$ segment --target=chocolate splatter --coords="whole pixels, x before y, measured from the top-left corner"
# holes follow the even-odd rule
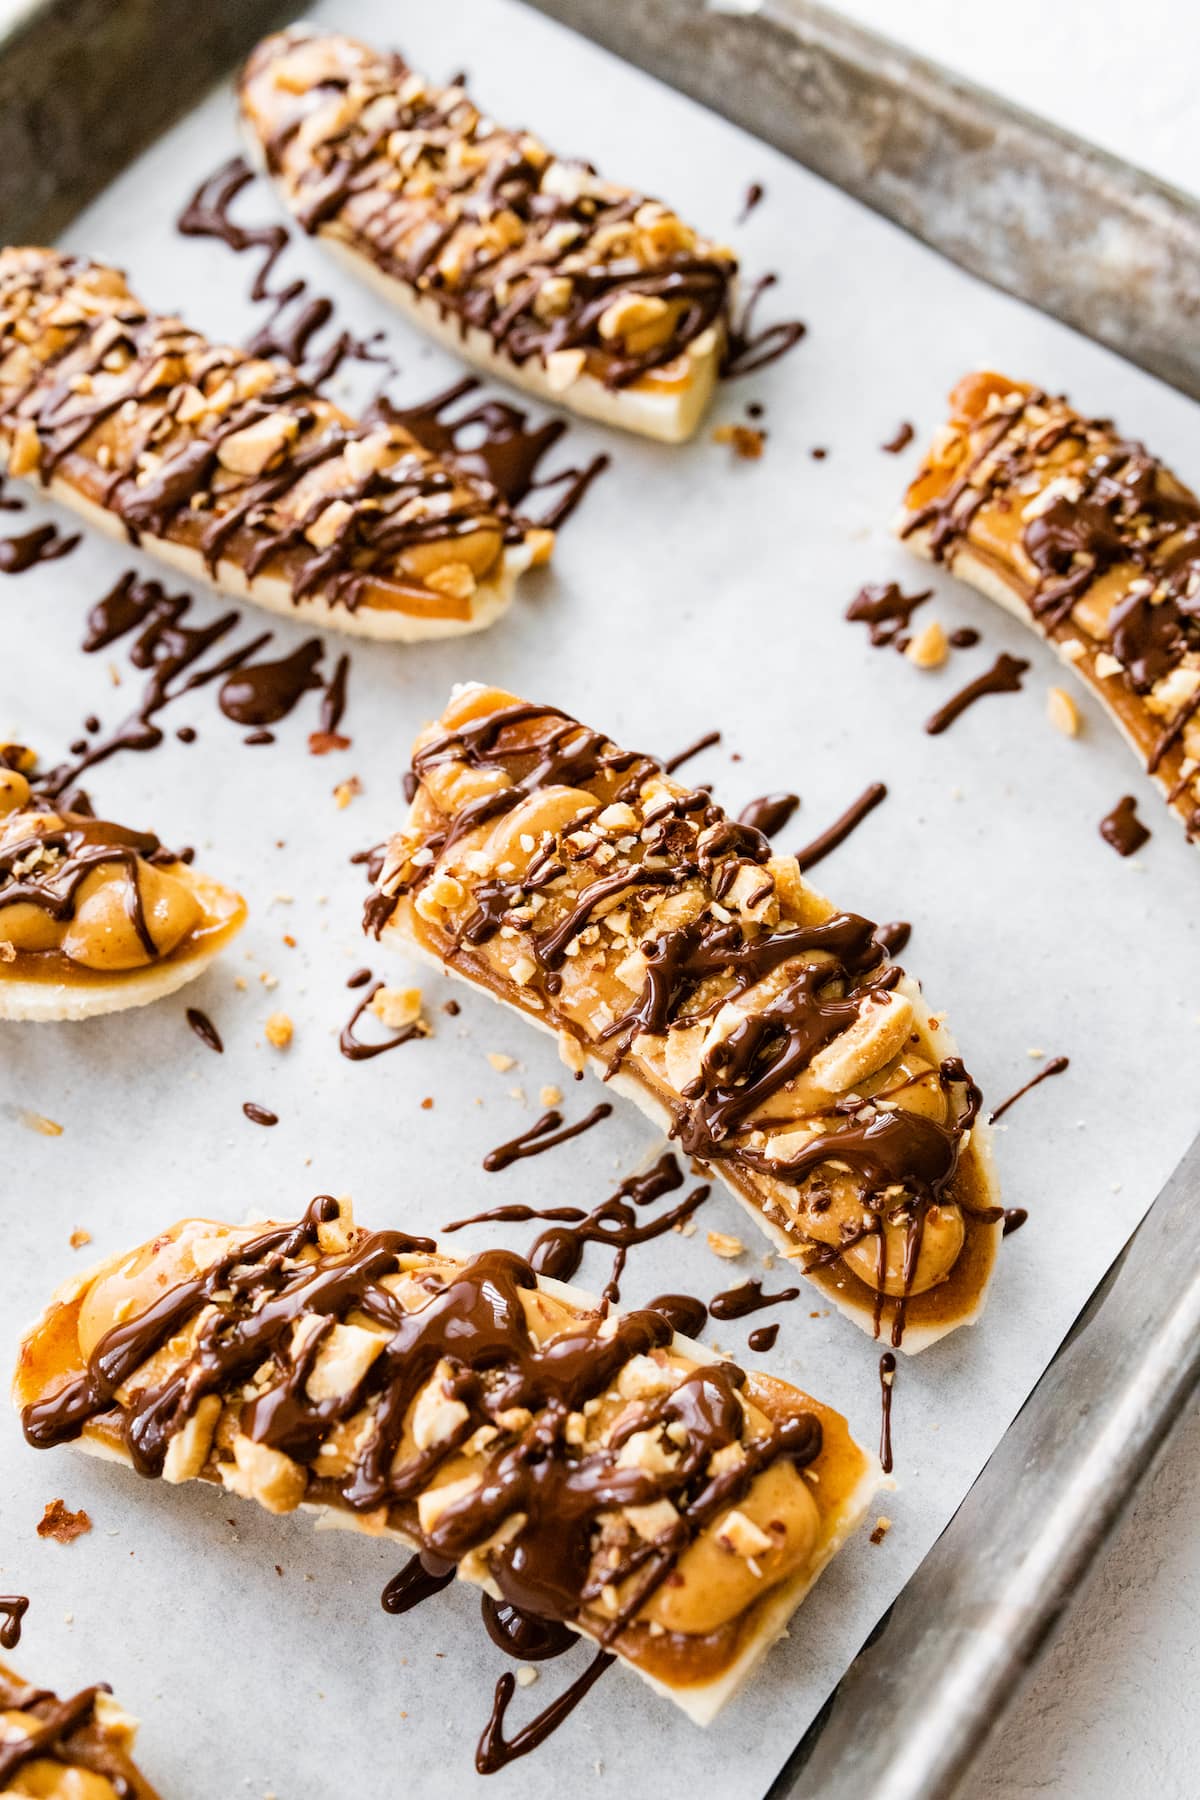
[[[800,796],[789,792],[779,792],[760,796],[750,801],[738,815],[738,823],[760,832],[767,837],[773,836],[787,825],[800,805]]]
[[[890,1474],[894,1468],[892,1433],[893,1388],[896,1369],[896,1357],[890,1350],[881,1355],[879,1365],[881,1408],[881,1429],[879,1457],[884,1474]]]
[[[915,434],[913,425],[907,421],[903,421],[898,428],[892,438],[886,441],[881,445],[881,449],[890,454],[901,454],[912,441]]]
[[[924,729],[930,735],[940,735],[978,700],[991,694],[1014,693],[1021,690],[1021,678],[1031,665],[1027,660],[1000,653],[992,667],[970,683],[950,699],[927,720]]]
[[[1043,1068],[992,1111],[989,1122],[993,1123],[1000,1119],[1011,1107],[1025,1095],[1048,1079],[1066,1071],[1069,1066],[1069,1058],[1065,1056],[1056,1056],[1048,1061]]]
[[[0,539],[0,573],[17,574],[25,572],[39,564],[56,560],[70,553],[79,544],[81,533],[63,537],[53,523],[48,523],[23,534]]]
[[[870,584],[863,587],[846,610],[847,620],[866,624],[871,644],[876,647],[893,646],[902,652],[909,640],[906,635],[914,612],[931,597],[933,589],[906,596],[895,581],[884,584]]]
[[[727,341],[720,372],[723,379],[735,379],[762,369],[778,361],[806,336],[807,326],[798,320],[778,321],[756,330],[755,317],[762,295],[778,283],[777,273],[766,273],[751,284],[740,313],[729,321]]]
[[[886,798],[888,790],[885,784],[877,782],[869,785],[859,797],[820,835],[796,852],[796,858],[802,872],[810,869],[847,839],[867,815]]]
[[[722,734],[719,730],[713,730],[704,734],[681,751],[663,761],[662,766],[665,773],[672,774],[687,762],[706,749],[720,743]]]
[[[613,1106],[603,1101],[581,1120],[563,1129],[563,1115],[556,1109],[548,1110],[525,1132],[489,1151],[483,1159],[483,1168],[489,1172],[500,1172],[520,1160],[534,1156],[580,1135],[611,1115]]]
[[[20,1641],[22,1624],[30,1603],[27,1597],[18,1595],[0,1595],[0,1614],[4,1621],[0,1628],[0,1647],[10,1651],[16,1648]]]
[[[1121,799],[1113,810],[1101,820],[1099,827],[1100,835],[1121,857],[1128,857],[1141,848],[1150,838],[1151,832],[1137,816],[1135,796],[1127,795]]]
[[[189,1007],[186,1011],[186,1021],[197,1037],[212,1051],[217,1054],[222,1054],[224,1046],[218,1030],[206,1013],[199,1008]]]
[[[264,1127],[272,1127],[278,1124],[279,1120],[278,1115],[266,1107],[254,1102],[245,1102],[242,1108],[244,1115],[252,1122]]]

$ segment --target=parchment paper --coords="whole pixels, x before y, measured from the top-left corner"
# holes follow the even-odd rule
[[[1197,1128],[1196,857],[1091,701],[1078,742],[1059,737],[1045,718],[1046,687],[1066,677],[1022,628],[891,542],[886,526],[915,458],[879,451],[904,417],[926,438],[957,375],[983,362],[1067,391],[1086,409],[1111,414],[1196,480],[1197,408],[1117,359],[973,281],[749,137],[508,0],[449,0],[425,9],[349,0],[316,16],[404,50],[438,78],[464,66],[494,112],[657,193],[740,248],[746,268],[779,270],[778,308],[809,321],[809,340],[775,369],[722,390],[718,419],[762,399],[769,435],[762,462],[737,464],[705,434],[682,452],[572,426],[572,449],[612,448],[616,459],[562,539],[555,566],[487,636],[435,648],[354,647],[346,753],[309,758],[315,703],[279,727],[276,746],[246,749],[207,691],[173,710],[159,751],[120,757],[89,782],[103,811],[198,847],[198,862],[243,888],[254,910],[245,936],[199,986],[152,1009],[81,1026],[0,1026],[3,1207],[2,1353],[63,1277],[187,1214],[295,1216],[315,1191],[351,1192],[366,1223],[435,1230],[451,1217],[514,1199],[595,1204],[654,1144],[629,1107],[582,1140],[497,1176],[480,1169],[483,1151],[532,1121],[540,1085],[564,1080],[552,1045],[465,992],[457,1020],[439,1010],[448,988],[424,981],[437,1036],[363,1066],[337,1055],[349,971],[364,962],[402,983],[410,972],[360,939],[361,874],[346,859],[397,825],[409,742],[456,680],[480,675],[573,710],[625,743],[669,754],[716,725],[724,741],[691,768],[735,808],[764,790],[795,786],[804,804],[784,843],[806,842],[872,779],[887,780],[890,798],[817,873],[842,906],[916,923],[906,960],[949,1020],[993,1104],[1035,1071],[1029,1049],[1070,1053],[1070,1073],[1025,1099],[998,1138],[1006,1201],[1032,1216],[1005,1248],[986,1320],[901,1367],[895,1390],[898,1493],[881,1499],[895,1526],[878,1548],[863,1534],[823,1579],[753,1687],[706,1735],[617,1669],[546,1748],[495,1779],[494,1789],[531,1795],[716,1791],[726,1800],[761,1794],[851,1657],[946,1522],[1081,1306]],[[267,1516],[200,1484],[175,1491],[64,1451],[34,1454],[7,1412],[0,1421],[0,1586],[34,1598],[18,1662],[60,1691],[104,1677],[142,1718],[145,1768],[172,1800],[274,1794],[285,1800],[443,1796],[473,1789],[472,1749],[505,1659],[482,1637],[474,1592],[455,1589],[400,1621],[383,1615],[376,1596],[399,1560],[386,1546]],[[194,183],[236,148],[232,96],[221,91],[154,149],[75,224],[69,245],[126,266],[139,293],[217,335],[250,330],[249,268],[218,244],[178,238],[172,220]],[[85,609],[137,555],[89,537],[70,559],[0,582],[0,723],[56,760],[90,711],[116,723],[139,691],[121,644],[92,659],[79,652]],[[845,1410],[866,1442],[878,1432],[877,1347],[814,1300],[785,1308],[771,1365]],[[981,628],[986,642],[931,675],[869,645],[841,615],[861,582],[892,577],[939,590],[926,615]],[[632,1255],[622,1297],[633,1305],[668,1287],[705,1294],[761,1269],[761,1243],[732,1269],[705,1249],[706,1228],[751,1234],[733,1202],[716,1193],[690,1240],[672,1236]],[[344,323],[386,330],[411,394],[430,393],[455,367],[304,243],[285,264],[337,298]],[[984,701],[939,740],[922,735],[921,721],[1004,647],[1033,661],[1023,695]],[[1096,823],[1124,791],[1135,791],[1154,840],[1125,864],[1099,839]],[[44,1503],[56,1495],[92,1513],[94,1532],[67,1549],[34,1537]],[[516,1697],[513,1724],[530,1717],[582,1663],[581,1650]],[[184,1006],[205,1006],[226,1039],[218,1060],[186,1028]],[[286,1056],[266,1046],[262,1026],[277,1007],[297,1024]],[[353,772],[365,791],[341,812],[330,790]],[[601,1096],[592,1079],[567,1093],[572,1118]],[[742,228],[733,223],[753,180],[768,196]],[[279,1112],[272,1132],[243,1119],[250,1098]],[[23,1108],[63,1124],[52,1140],[20,1124]],[[608,1259],[591,1251],[579,1280],[600,1287]],[[246,608],[290,647],[302,632]],[[744,1324],[710,1335],[746,1356]],[[261,185],[242,216],[277,216]],[[511,1053],[520,1067],[497,1074],[487,1051]],[[494,1226],[456,1241],[499,1242]]]

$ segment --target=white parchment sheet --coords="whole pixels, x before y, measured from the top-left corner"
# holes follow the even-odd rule
[[[949,1518],[1076,1314],[1196,1130],[1200,994],[1195,924],[1196,856],[1091,702],[1079,740],[1061,738],[1045,719],[1046,687],[1067,678],[1019,625],[892,543],[886,524],[953,380],[980,363],[1035,379],[1119,420],[1194,480],[1200,475],[1196,407],[1114,357],[972,280],[760,143],[509,0],[442,0],[436,8],[347,0],[316,17],[401,48],[437,78],[464,67],[486,104],[675,204],[782,281],[765,306],[807,319],[809,339],[782,364],[722,391],[717,418],[766,402],[766,456],[740,464],[707,436],[678,451],[573,426],[573,453],[611,448],[615,461],[562,537],[553,575],[535,578],[490,634],[435,648],[353,647],[347,752],[315,760],[305,750],[317,707],[307,700],[267,748],[245,748],[208,689],[171,710],[159,751],[116,758],[88,782],[102,811],[153,828],[248,894],[253,914],[244,936],[198,986],[152,1009],[78,1026],[0,1026],[1,1359],[60,1279],[185,1214],[296,1216],[316,1191],[351,1192],[364,1222],[423,1230],[502,1201],[593,1204],[654,1147],[647,1125],[627,1107],[580,1141],[494,1176],[480,1156],[533,1120],[540,1086],[564,1079],[552,1045],[463,990],[458,1019],[440,1012],[449,987],[424,980],[436,1036],[362,1066],[337,1055],[348,973],[363,962],[403,983],[409,971],[360,938],[362,875],[347,858],[398,824],[409,741],[457,680],[479,675],[572,710],[627,744],[669,754],[717,725],[724,741],[689,767],[735,809],[765,790],[794,787],[804,802],[784,841],[806,842],[872,780],[886,780],[890,798],[817,873],[842,906],[916,923],[906,960],[950,1022],[993,1104],[1035,1071],[1029,1049],[1071,1055],[1070,1073],[1025,1099],[997,1136],[1006,1203],[1029,1207],[1030,1224],[1006,1243],[986,1320],[901,1367],[895,1391],[898,1493],[881,1499],[895,1526],[878,1548],[863,1535],[825,1576],[753,1687],[706,1735],[617,1669],[543,1750],[494,1779],[494,1790],[530,1795],[710,1791],[730,1800],[762,1793],[851,1657]],[[142,1719],[145,1769],[172,1800],[337,1800],[459,1794],[476,1785],[471,1755],[505,1659],[482,1635],[474,1592],[455,1589],[399,1621],[383,1615],[377,1594],[400,1560],[387,1546],[271,1517],[199,1484],[178,1491],[63,1451],[33,1453],[7,1409],[0,1416],[0,1588],[33,1596],[19,1664],[60,1691],[104,1678]],[[216,335],[250,331],[249,259],[174,233],[174,215],[196,182],[236,148],[233,99],[222,90],[146,155],[68,233],[71,247],[124,265],[140,294]],[[137,555],[89,536],[72,557],[0,583],[0,726],[58,758],[89,712],[114,725],[141,691],[122,643],[94,658],[79,651],[87,607]],[[773,1366],[844,1410],[866,1442],[878,1433],[877,1347],[814,1300],[782,1309]],[[890,578],[939,590],[924,615],[981,628],[985,642],[930,675],[869,644],[842,612],[862,582]],[[666,1288],[708,1294],[760,1270],[761,1244],[732,1268],[706,1250],[706,1227],[751,1234],[732,1201],[715,1194],[691,1239],[672,1235],[632,1255],[622,1294],[633,1305]],[[304,242],[285,261],[337,299],[343,324],[386,331],[414,397],[446,384],[455,367]],[[1006,648],[1033,662],[1022,695],[984,700],[938,740],[922,734],[924,717]],[[1097,820],[1129,790],[1155,834],[1138,858],[1122,863],[1097,835]],[[45,1501],[58,1495],[93,1515],[94,1531],[68,1548],[34,1536]],[[516,1696],[510,1730],[547,1702],[582,1661],[581,1651]],[[185,1005],[203,1005],[226,1039],[218,1059],[186,1028]],[[297,1025],[286,1055],[268,1048],[262,1027],[278,1007]],[[878,448],[907,417],[919,440],[904,458]],[[278,216],[262,184],[246,194],[242,218]],[[591,1078],[566,1097],[571,1118],[602,1096]],[[712,1341],[745,1356],[746,1324],[718,1328]],[[24,1108],[63,1124],[53,1140],[21,1125]],[[767,193],[744,227],[734,223],[750,181]],[[246,1122],[244,1100],[275,1108],[275,1131]],[[354,773],[365,791],[339,811],[332,786]],[[245,608],[290,648],[303,632]],[[579,1281],[600,1287],[607,1259],[591,1250]],[[486,1227],[457,1244],[498,1243],[503,1227]],[[502,1075],[485,1058],[498,1050],[520,1063]],[[38,501],[11,528],[50,514]],[[536,1227],[506,1228],[522,1248]]]

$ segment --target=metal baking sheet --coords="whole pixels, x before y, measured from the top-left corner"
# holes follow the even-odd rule
[[[5,1345],[64,1273],[189,1211],[296,1210],[317,1190],[352,1191],[364,1219],[428,1228],[502,1198],[599,1197],[653,1146],[623,1108],[603,1130],[502,1178],[481,1172],[481,1152],[533,1115],[508,1091],[559,1079],[554,1057],[480,1000],[466,999],[434,1039],[363,1067],[336,1056],[348,970],[372,957],[356,933],[361,887],[345,858],[395,824],[408,742],[454,680],[478,673],[564,705],[664,754],[719,724],[725,740],[695,771],[733,804],[788,784],[804,794],[794,841],[821,827],[871,779],[887,779],[890,798],[819,873],[843,905],[917,923],[910,956],[994,1100],[1030,1073],[1030,1046],[1071,1053],[1071,1074],[1024,1101],[1000,1139],[1006,1198],[1033,1215],[1007,1248],[987,1321],[902,1368],[896,1403],[899,1492],[881,1502],[894,1527],[881,1547],[859,1541],[822,1582],[753,1690],[704,1737],[621,1674],[516,1776],[525,1793],[647,1791],[669,1757],[675,1786],[718,1779],[723,1796],[762,1795],[845,1667],[927,1553],[1195,1130],[1193,856],[1090,702],[1083,739],[1066,744],[1043,719],[1049,657],[984,602],[910,562],[885,531],[907,466],[878,448],[907,417],[926,435],[961,369],[991,360],[1113,413],[1187,471],[1196,407],[1133,367],[965,275],[761,143],[513,4],[458,0],[405,20],[404,49],[435,75],[465,66],[491,106],[649,187],[736,242],[747,265],[781,272],[773,302],[808,319],[808,342],[772,372],[724,391],[718,418],[763,400],[769,437],[762,463],[738,465],[705,437],[678,454],[573,426],[575,450],[613,449],[616,461],[564,535],[558,564],[485,639],[412,651],[355,647],[345,756],[309,761],[299,714],[267,749],[247,749],[201,696],[188,716],[200,740],[113,762],[92,784],[108,810],[198,844],[200,861],[242,884],[255,908],[246,938],[191,997],[216,1018],[229,1048],[219,1063],[185,1029],[184,1000],[92,1026],[0,1029],[10,1255],[0,1312]],[[61,1687],[105,1675],[143,1719],[146,1767],[170,1795],[259,1792],[326,1800],[354,1779],[362,1796],[462,1793],[500,1657],[481,1643],[470,1595],[452,1593],[403,1622],[386,1619],[373,1598],[395,1563],[378,1545],[326,1536],[195,1490],[148,1490],[123,1472],[27,1451],[10,1418],[1,1424],[0,1578],[35,1597],[20,1660]],[[125,264],[142,293],[217,333],[249,329],[248,272],[218,246],[177,239],[170,224],[188,190],[235,146],[229,93],[219,90],[71,224],[67,243]],[[109,723],[126,711],[132,674],[118,646],[123,693],[78,649],[86,607],[135,556],[90,539],[70,559],[1,584],[0,722],[57,754],[93,708]],[[1008,1566],[987,1556],[1003,1539],[1019,1435],[999,1452],[1000,1504],[981,1486],[918,1578],[958,1677],[988,1675],[958,1595],[1004,1590]],[[930,676],[868,646],[840,615],[859,584],[889,576],[937,586],[939,616],[983,629],[986,645]],[[877,1431],[875,1350],[845,1322],[786,1311],[774,1363],[842,1407],[865,1439]],[[453,368],[304,243],[288,257],[357,329],[386,328],[412,394],[439,387]],[[876,1755],[895,1720],[879,1678],[835,1708],[809,1764],[781,1782],[858,1779],[846,1792],[883,1792],[881,1766],[847,1761],[856,1707]],[[941,740],[923,737],[921,719],[1001,647],[1032,659],[1023,696],[984,703]],[[698,1233],[635,1259],[623,1291],[632,1303],[670,1285],[708,1294],[729,1281]],[[1154,1278],[1166,1259],[1152,1234],[1133,1287],[1139,1310],[1097,1313],[1121,1343],[1171,1345],[1162,1323],[1187,1317]],[[1145,1401],[1137,1431],[1118,1407],[1095,1528],[1162,1427],[1161,1400]],[[1143,856],[1121,865],[1095,834],[1096,820],[1129,788],[1156,832]],[[93,1513],[95,1531],[66,1550],[32,1535],[44,1501],[58,1494]],[[363,0],[316,16],[386,43],[397,30],[393,8]],[[972,1724],[942,1711],[939,1781],[959,1771]],[[283,1062],[261,1041],[265,1016],[279,1006],[297,1021],[297,1043]],[[1036,1431],[1028,1449],[1052,1472],[1055,1520],[1072,1493]],[[283,1122],[268,1134],[242,1119],[243,1099],[274,1104]],[[716,1196],[701,1224],[745,1232],[731,1204]],[[551,1667],[520,1701],[521,1719],[558,1687]],[[329,790],[353,771],[365,792],[342,813]],[[65,1125],[53,1140],[19,1124],[28,1108]],[[733,224],[750,181],[767,195],[742,228]],[[1008,1667],[1021,1645],[1012,1629],[988,1639]],[[484,1060],[490,1049],[520,1058],[503,1077]],[[247,196],[248,214],[276,216],[263,190]],[[907,1793],[934,1792],[929,1758]],[[1155,1208],[1155,1228],[1171,1242],[1172,1209]],[[93,1248],[68,1250],[74,1227],[92,1231]],[[721,1330],[722,1347],[743,1354],[743,1332]]]

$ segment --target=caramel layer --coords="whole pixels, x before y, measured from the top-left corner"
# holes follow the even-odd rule
[[[418,319],[476,361],[506,363],[513,378],[558,395],[568,406],[658,435],[680,437],[692,429],[708,396],[725,336],[737,263],[731,251],[707,241],[663,204],[598,176],[588,164],[557,158],[530,132],[507,130],[480,112],[461,87],[431,86],[401,60],[339,35],[316,35],[300,27],[260,43],[241,78],[242,110],[288,205],[307,231],[321,233],[377,277]],[[693,403],[677,411],[681,394],[702,386]]]
[[[440,721],[417,739],[410,823],[388,845],[367,926],[398,934],[447,967],[556,1033],[572,1067],[591,1059],[671,1130],[685,1151],[721,1175],[788,1256],[857,1322],[913,1350],[979,1313],[1001,1226],[978,1095],[944,1027],[878,942],[872,922],[837,910],[804,881],[794,858],[774,857],[759,831],[728,819],[707,793],[669,779],[654,759],[626,751],[565,715],[489,688],[461,689]]]
[[[396,422],[357,422],[305,384],[294,368],[226,346],[212,345],[177,319],[149,313],[114,269],[44,249],[0,251],[0,451],[11,474],[38,480],[93,520],[156,548],[163,556],[237,593],[377,635],[424,635],[484,625],[508,600],[514,574],[550,549],[550,533],[528,534],[473,477],[450,472]]]
[[[66,1699],[26,1683],[0,1663],[0,1792],[8,1796],[39,1796],[41,1800],[159,1800],[155,1792],[131,1759],[137,1730],[136,1723],[112,1702],[107,1688],[93,1687]]]
[[[964,377],[950,398],[950,416],[908,492],[896,530],[919,553],[946,565],[1021,617],[1051,643],[1102,702],[1165,794],[1191,838],[1200,824],[1200,501],[1140,444],[1123,438],[1110,421],[1086,419],[1059,398],[992,372]]]
[[[399,1232],[359,1230],[336,1201],[319,1199],[297,1224],[235,1227],[190,1219],[64,1288],[22,1345],[15,1389],[29,1442],[42,1449],[70,1439],[129,1459],[143,1475],[215,1481],[277,1513],[317,1504],[365,1532],[390,1532],[525,1612],[566,1622],[682,1696],[717,1702],[757,1657],[862,1514],[875,1470],[838,1415],[778,1379],[745,1372],[679,1337],[655,1310],[619,1315],[535,1274],[518,1256],[495,1250],[460,1263]]]

